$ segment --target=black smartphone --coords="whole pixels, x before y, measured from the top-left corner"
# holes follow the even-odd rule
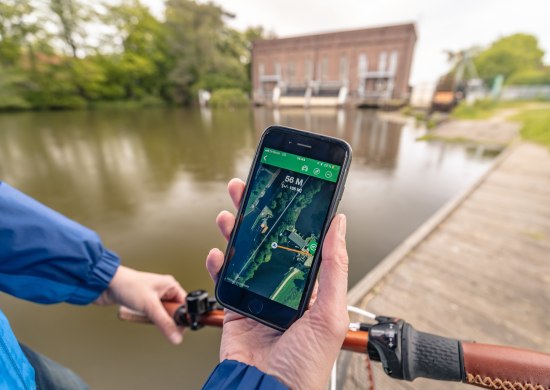
[[[223,266],[216,287],[216,297],[223,306],[278,330],[284,331],[303,314],[308,305],[318,272],[323,240],[341,198],[352,155],[350,145],[342,140],[309,132],[278,126],[271,126],[265,130],[259,143],[236,219],[236,223],[229,241]]]

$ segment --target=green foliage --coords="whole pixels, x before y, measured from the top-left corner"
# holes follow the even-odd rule
[[[214,100],[218,105],[235,107],[247,104],[248,100],[243,92],[251,89],[249,72],[251,41],[266,34],[261,28],[253,28],[240,32],[227,26],[227,18],[233,17],[220,7],[211,3],[201,3],[191,0],[167,0],[165,19],[159,20],[138,0],[121,0],[114,3],[106,2],[93,7],[83,0],[50,0],[44,4],[28,0],[5,0],[0,3],[0,64],[2,71],[0,78],[0,110],[15,109],[73,109],[87,106],[100,107],[111,101],[119,106],[122,101],[131,101],[140,106],[155,106],[175,103],[186,104],[195,99],[197,89],[222,90]],[[87,35],[94,29],[94,36]]]
[[[166,0],[166,27],[168,31],[168,44],[172,58],[173,65],[168,78],[173,86],[171,98],[178,102],[189,102],[198,88],[204,88],[211,89],[240,87],[245,90],[247,82],[247,77],[245,65],[242,61],[241,56],[246,47],[246,42],[241,33],[236,32],[225,25],[225,20],[229,15],[220,7],[212,3],[201,3],[185,0]]]
[[[104,59],[105,65],[108,69],[108,79],[110,83],[119,85],[124,92],[122,98],[133,99],[140,99],[146,95],[162,96],[166,87],[167,79],[169,50],[167,44],[167,30],[161,22],[151,15],[147,7],[136,1],[131,1],[109,7],[102,19],[106,24],[114,26],[117,31],[110,37],[114,40],[122,38],[121,42],[118,48],[119,54]]]
[[[550,67],[548,66],[538,69],[532,69],[522,70],[517,72],[513,74],[508,78],[507,83],[511,85],[550,85]]]
[[[83,27],[84,22],[90,18],[90,11],[86,3],[75,0],[50,0],[49,4],[51,12],[57,17],[58,23],[58,36],[69,49],[71,55],[75,58],[77,58],[78,52],[78,41],[83,41],[86,37],[84,26]]]
[[[211,107],[224,108],[229,108],[244,107],[249,104],[249,100],[246,94],[240,89],[233,88],[231,89],[220,89],[213,91],[211,99],[209,103]]]
[[[427,129],[433,129],[437,126],[438,122],[436,118],[432,117],[431,117],[426,121],[426,125]]]
[[[18,90],[28,81],[25,74],[13,68],[4,68],[0,67],[0,111],[8,111],[23,110],[31,108],[31,106],[25,98],[18,93]]]
[[[108,93],[105,89],[107,80],[106,75],[106,69],[94,58],[89,58],[85,60],[77,59],[71,61],[72,76],[75,84],[80,87],[82,96],[91,101],[105,98]]]
[[[408,116],[412,116],[413,112],[413,110],[412,106],[407,105],[400,109],[400,113],[403,115]]]
[[[305,274],[301,271],[297,271],[287,282],[281,289],[276,296],[272,296],[269,298],[278,302],[294,308],[298,307],[303,293],[303,289],[305,285]],[[275,289],[277,289],[281,286],[279,286]]]
[[[462,101],[452,112],[451,116],[455,119],[484,119],[488,118],[493,115],[494,109],[497,108],[497,102],[491,99],[481,99],[476,101],[472,104],[468,104],[466,101]]]
[[[474,58],[474,62],[480,77],[488,80],[492,79],[498,75],[502,75],[507,79],[516,73],[528,70],[537,69],[542,67],[542,59],[544,55],[544,51],[539,48],[537,38],[528,34],[514,34],[500,39],[496,41],[488,48],[482,51]]]
[[[523,139],[539,143],[544,145],[550,148],[550,107],[546,107],[546,108],[527,110],[513,117],[512,119],[520,121],[523,123],[521,130],[521,135]]]
[[[29,18],[28,15],[34,11],[29,1],[9,0],[3,0],[0,3],[0,64],[9,66],[13,65],[17,65],[24,52],[25,46],[32,54],[32,46],[42,43],[42,37],[36,35],[40,28],[40,24],[43,23],[43,18],[39,15],[34,18]]]

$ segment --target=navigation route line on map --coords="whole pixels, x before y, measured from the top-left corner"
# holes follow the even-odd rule
[[[273,244],[277,245],[275,247],[272,243],[272,247],[275,249],[279,248],[294,252],[308,256],[312,254],[310,253],[305,251],[293,249],[294,248],[290,248],[283,246],[279,245],[275,243]]]

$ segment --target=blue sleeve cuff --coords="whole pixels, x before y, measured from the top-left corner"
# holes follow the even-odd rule
[[[236,389],[259,390],[287,390],[289,389],[274,377],[267,374],[252,366],[233,360],[223,360],[214,370],[203,387],[203,390],[211,390],[218,389],[231,390]]]
[[[66,302],[83,305],[94,301],[109,285],[119,265],[119,259],[116,254],[106,249],[97,233],[73,221],[6,184],[0,181],[0,290],[20,298],[43,304]]]
[[[86,305],[96,300],[99,296],[109,285],[114,275],[120,264],[120,258],[113,252],[105,248],[100,258],[96,263],[86,284],[86,285],[78,287],[70,296],[66,302],[79,305]]]

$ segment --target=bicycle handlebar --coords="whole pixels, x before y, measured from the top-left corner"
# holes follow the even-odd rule
[[[341,349],[359,353],[366,353],[366,347],[368,343],[368,332],[360,331],[353,331],[349,330]],[[185,327],[189,327],[189,321],[185,319],[184,313],[179,313],[185,306],[179,303],[169,302],[163,302],[163,305],[169,314],[179,326]],[[119,318],[125,321],[150,324],[151,320],[144,314],[124,307],[120,307],[118,313]],[[224,311],[217,309],[203,314],[200,318],[200,323],[205,326],[222,327],[224,318]]]
[[[550,355],[538,352],[510,347],[474,343],[470,342],[462,342],[465,375],[464,382],[471,384],[493,389],[536,390],[550,390]]]
[[[376,324],[360,324],[359,330],[349,330],[341,348],[353,352],[368,354],[371,360],[380,361],[387,375],[393,378],[411,381],[419,377],[445,381],[457,381],[492,389],[537,390],[550,390],[550,355],[516,348],[467,342],[418,331],[401,319],[379,316]],[[223,327],[224,313],[213,299],[209,299],[205,290],[190,292],[185,306],[181,303],[163,302],[164,307],[178,325],[196,330],[205,325],[219,327]],[[119,311],[119,318],[126,321],[150,323],[149,319],[143,314],[121,307]]]

